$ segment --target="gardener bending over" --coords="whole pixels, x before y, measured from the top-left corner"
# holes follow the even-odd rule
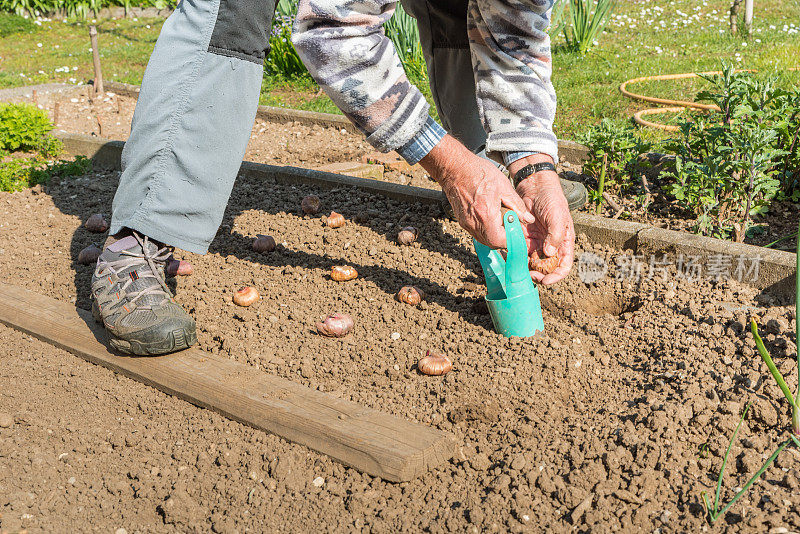
[[[407,79],[391,42],[383,33],[382,24],[391,17],[395,3],[381,0],[300,0],[293,41],[313,76],[374,146],[383,151],[396,150],[411,164],[419,162],[444,190],[461,225],[478,240],[496,249],[506,246],[500,207],[515,209],[523,221],[530,248],[561,256],[558,269],[552,274],[531,273],[535,280],[549,285],[565,277],[573,262],[574,231],[563,187],[576,206],[585,202],[585,189],[572,182],[560,183],[554,168],[558,150],[552,127],[557,100],[550,81],[551,65],[547,27],[553,0],[409,0],[407,9],[418,21],[434,99],[448,134],[429,117],[425,98]],[[164,280],[164,263],[172,246],[203,255],[219,226],[250,135],[257,107],[275,0],[182,0],[164,25],[144,76],[130,135],[122,156],[123,171],[113,204],[111,234],[91,280],[95,315],[105,323],[113,347],[134,354],[159,354],[186,348],[196,342],[194,320],[173,300]],[[516,187],[490,159],[486,155],[505,161]]]

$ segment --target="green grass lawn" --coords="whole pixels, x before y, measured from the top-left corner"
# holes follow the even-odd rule
[[[757,2],[753,36],[746,38],[728,33],[728,0],[674,0],[670,1],[624,0],[619,5],[597,47],[585,57],[563,50],[563,37],[554,37],[554,81],[560,102],[555,128],[560,138],[574,138],[605,116],[619,122],[628,120],[633,112],[649,106],[622,98],[617,89],[620,83],[633,77],[717,69],[723,59],[746,68],[765,70],[783,70],[800,64],[800,0],[761,0]],[[14,32],[15,23],[0,15],[0,88],[56,81],[69,83],[84,82],[93,77],[88,31],[89,21],[43,21],[32,26],[29,21]],[[98,20],[103,71],[106,79],[139,84],[163,20]],[[265,77],[261,97],[262,104],[337,113],[332,102],[309,80],[290,81]],[[692,99],[699,88],[698,81],[642,83],[631,88],[645,94],[670,98]],[[800,79],[800,72],[785,75],[784,84],[796,84]]]

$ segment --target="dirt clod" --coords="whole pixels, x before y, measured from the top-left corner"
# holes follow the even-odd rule
[[[0,413],[0,428],[7,428],[14,424],[14,419],[10,414],[4,413]]]

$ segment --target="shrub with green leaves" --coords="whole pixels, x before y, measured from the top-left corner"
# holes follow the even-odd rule
[[[800,127],[800,90],[787,91],[778,87],[775,76],[760,77],[744,72],[736,72],[731,65],[724,65],[721,75],[703,76],[712,86],[698,94],[697,99],[715,104],[720,109],[706,115],[694,113],[679,121],[680,135],[666,142],[665,148],[676,155],[675,170],[663,175],[674,180],[663,189],[693,211],[697,218],[696,231],[705,235],[727,237],[732,234],[739,241],[744,239],[752,217],[767,212],[771,201],[780,195],[797,196],[799,155],[797,146]]]
[[[53,126],[46,112],[28,104],[20,104],[13,103],[0,105],[0,151],[29,151],[38,150],[49,144],[48,138]]]

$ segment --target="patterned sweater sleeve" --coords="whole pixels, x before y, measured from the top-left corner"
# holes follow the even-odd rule
[[[387,0],[300,0],[293,30],[293,44],[313,77],[348,118],[367,136],[367,140],[378,149],[384,151],[396,150],[411,163],[415,163],[430,151],[444,136],[444,130],[428,116],[429,106],[420,91],[408,81],[392,42],[385,36],[382,26],[393,14],[395,3]]]
[[[468,32],[473,63],[479,112],[487,135],[487,151],[504,153],[521,152],[533,152],[549,154],[557,162],[557,140],[552,129],[556,108],[556,95],[551,81],[552,65],[549,35],[546,33],[554,0],[469,0],[468,17]]]

